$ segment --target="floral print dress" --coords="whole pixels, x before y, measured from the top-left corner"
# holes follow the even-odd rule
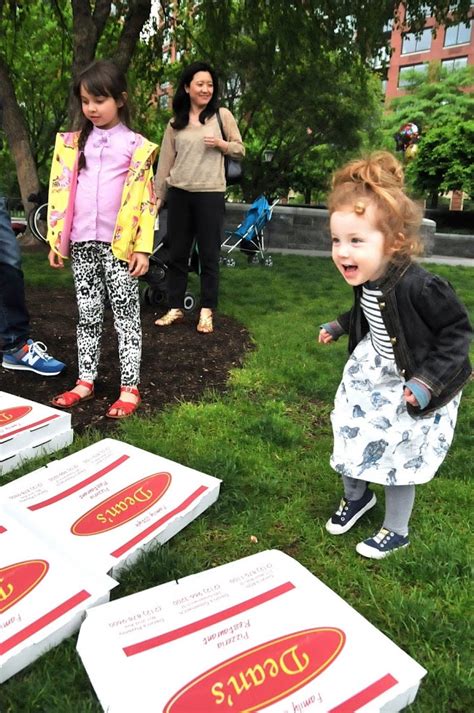
[[[364,337],[354,350],[344,368],[342,379],[337,391],[331,418],[334,436],[334,447],[330,462],[335,471],[345,476],[385,485],[397,485],[420,484],[432,479],[442,463],[452,442],[461,392],[445,405],[424,417],[413,418],[408,412],[403,395],[405,379],[400,375],[394,358],[382,355],[374,346],[380,336],[373,333],[372,325],[368,319],[371,331]]]

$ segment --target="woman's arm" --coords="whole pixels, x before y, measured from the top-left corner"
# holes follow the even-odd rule
[[[238,159],[242,159],[245,155],[245,149],[238,126],[231,112],[225,108],[220,108],[220,113],[226,138],[227,148],[222,152],[231,158]]]
[[[166,181],[175,162],[176,152],[174,136],[174,131],[169,123],[164,134],[160,149],[158,165],[155,181],[156,198],[160,201],[160,205],[165,200],[167,189],[167,185]]]

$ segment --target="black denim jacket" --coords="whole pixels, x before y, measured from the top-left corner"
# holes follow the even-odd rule
[[[469,359],[469,348],[472,335],[472,329],[466,309],[460,302],[450,284],[440,277],[428,272],[416,263],[407,260],[402,263],[390,263],[388,270],[377,285],[383,294],[377,298],[381,311],[381,315],[391,341],[397,366],[401,374],[407,382],[411,378],[417,378],[428,386],[432,394],[429,404],[423,411],[408,404],[408,411],[413,416],[425,416],[450,401],[469,379],[472,371]],[[354,288],[355,301],[351,310],[339,316],[337,320],[343,331],[349,335],[349,352],[351,353],[368,331],[369,327],[361,308],[362,285]]]

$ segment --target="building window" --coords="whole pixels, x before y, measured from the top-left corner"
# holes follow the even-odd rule
[[[443,69],[447,70],[448,72],[463,68],[467,66],[468,62],[468,56],[464,56],[452,59],[442,60],[441,64]]]
[[[401,88],[410,86],[413,82],[413,73],[416,72],[417,73],[426,72],[427,66],[425,63],[418,64],[401,66],[399,70],[398,87]]]
[[[402,44],[402,54],[405,54],[417,52],[428,51],[431,47],[431,42],[432,36],[431,29],[425,28],[421,34],[407,33],[403,35]]]
[[[445,34],[444,45],[446,47],[462,44],[469,43],[470,41],[471,29],[470,22],[468,26],[462,23],[446,28]]]

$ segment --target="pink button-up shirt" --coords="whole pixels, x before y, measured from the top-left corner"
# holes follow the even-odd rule
[[[110,129],[102,129],[94,127],[87,140],[84,151],[87,166],[81,170],[78,176],[70,238],[72,242],[83,242],[93,240],[112,243],[113,236],[118,212],[120,208],[123,189],[134,150],[137,148],[140,137],[121,123]]]

